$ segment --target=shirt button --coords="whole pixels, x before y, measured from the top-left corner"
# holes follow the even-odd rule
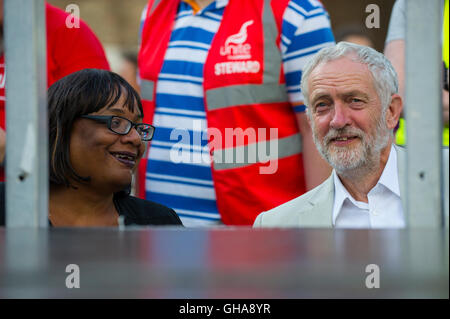
[[[377,210],[373,210],[375,211],[372,211],[372,213],[374,216],[378,216],[379,214]]]

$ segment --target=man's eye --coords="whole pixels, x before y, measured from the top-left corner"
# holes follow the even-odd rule
[[[365,104],[366,104],[364,100],[357,98],[351,98],[349,103],[350,107],[357,109],[361,109],[364,108]]]
[[[328,109],[328,105],[325,103],[318,103],[315,107],[315,111],[317,112],[321,112],[326,110]]]

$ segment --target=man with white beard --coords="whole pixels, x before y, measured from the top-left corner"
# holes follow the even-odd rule
[[[370,48],[340,41],[336,46],[322,49],[310,60],[303,73],[301,86],[304,93],[308,117],[313,133],[314,141],[320,153],[333,168],[333,172],[327,180],[311,191],[299,197],[269,211],[261,213],[254,222],[254,227],[315,227],[358,228],[405,228],[405,212],[401,196],[404,192],[404,175],[405,151],[394,145],[394,136],[393,131],[399,119],[403,107],[402,100],[398,93],[398,83],[397,76],[390,62],[380,53]]]

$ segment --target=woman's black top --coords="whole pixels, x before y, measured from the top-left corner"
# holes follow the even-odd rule
[[[182,222],[174,210],[163,205],[151,201],[145,200],[131,196],[123,192],[114,194],[113,200],[119,215],[124,216],[124,223],[126,226],[131,225],[178,225],[182,226]],[[2,181],[0,184],[0,226],[5,226],[5,185]],[[50,220],[49,225],[51,226]]]
[[[151,201],[145,200],[128,195],[119,193],[114,195],[114,203],[119,214],[124,216],[124,225],[182,225],[182,222],[174,210],[163,205]]]

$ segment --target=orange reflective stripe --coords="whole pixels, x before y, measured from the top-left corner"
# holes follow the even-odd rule
[[[269,160],[277,160],[301,153],[302,151],[302,142],[300,134],[295,134],[287,137],[263,141],[246,145],[223,149],[213,151],[214,170],[218,170],[233,169],[247,166]]]
[[[155,84],[153,81],[141,79],[141,84],[140,82],[141,90],[141,98],[145,100],[152,101],[153,101],[153,97]]]
[[[272,103],[279,103],[288,102],[288,98],[285,84],[271,83],[266,84],[258,84],[236,85],[212,89],[206,91],[207,106],[208,111],[237,106],[244,105]]]

